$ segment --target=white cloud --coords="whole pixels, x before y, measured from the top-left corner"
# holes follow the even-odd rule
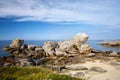
[[[27,20],[38,21],[55,22],[74,22],[78,23],[93,24],[111,25],[113,25],[120,24],[120,7],[119,5],[120,1],[118,0],[58,0],[60,1],[56,0],[0,0],[0,17],[13,16],[20,17],[22,18],[17,18],[16,21],[29,21]]]

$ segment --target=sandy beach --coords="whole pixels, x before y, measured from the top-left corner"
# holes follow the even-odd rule
[[[78,77],[82,77],[88,80],[120,80],[120,75],[119,77],[120,71],[120,62],[113,61],[103,62],[99,60],[95,60],[94,62],[92,61],[88,61],[84,63],[80,64],[76,64],[66,66],[68,67],[73,67],[73,68],[81,66],[88,68],[88,70],[75,70],[77,71],[70,70],[64,74],[67,74],[73,76],[75,76],[75,74],[80,73],[84,73],[79,75],[81,76],[76,76]],[[106,70],[106,72],[102,72],[92,71],[89,69],[92,67],[98,67],[102,69]]]

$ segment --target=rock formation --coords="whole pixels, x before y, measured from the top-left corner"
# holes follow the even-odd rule
[[[14,39],[16,40],[12,40],[14,41],[9,45],[11,48],[15,48],[20,47],[23,45],[24,41],[25,40],[18,39]]]
[[[71,54],[77,54],[81,53],[86,54],[91,53],[92,49],[86,42],[88,39],[88,35],[87,35],[84,33],[77,33],[79,34],[75,35],[73,39],[66,41],[52,42],[45,42],[43,46],[43,48],[47,54],[51,56],[52,55],[53,57],[53,55],[57,56],[61,56]]]

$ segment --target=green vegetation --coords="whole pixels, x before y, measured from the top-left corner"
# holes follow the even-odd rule
[[[50,70],[45,68],[37,67],[0,67],[0,80],[81,80],[83,79],[79,79],[71,77],[66,75],[62,75],[53,73],[54,72]]]

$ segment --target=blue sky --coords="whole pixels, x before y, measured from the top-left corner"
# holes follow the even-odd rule
[[[109,39],[120,39],[120,4],[119,6],[120,0],[58,0],[9,0],[0,0],[0,40],[11,40],[17,38],[21,38],[27,40],[62,40],[71,39],[75,34],[83,32],[88,34],[89,35],[89,39],[91,40],[96,39],[94,40]]]

